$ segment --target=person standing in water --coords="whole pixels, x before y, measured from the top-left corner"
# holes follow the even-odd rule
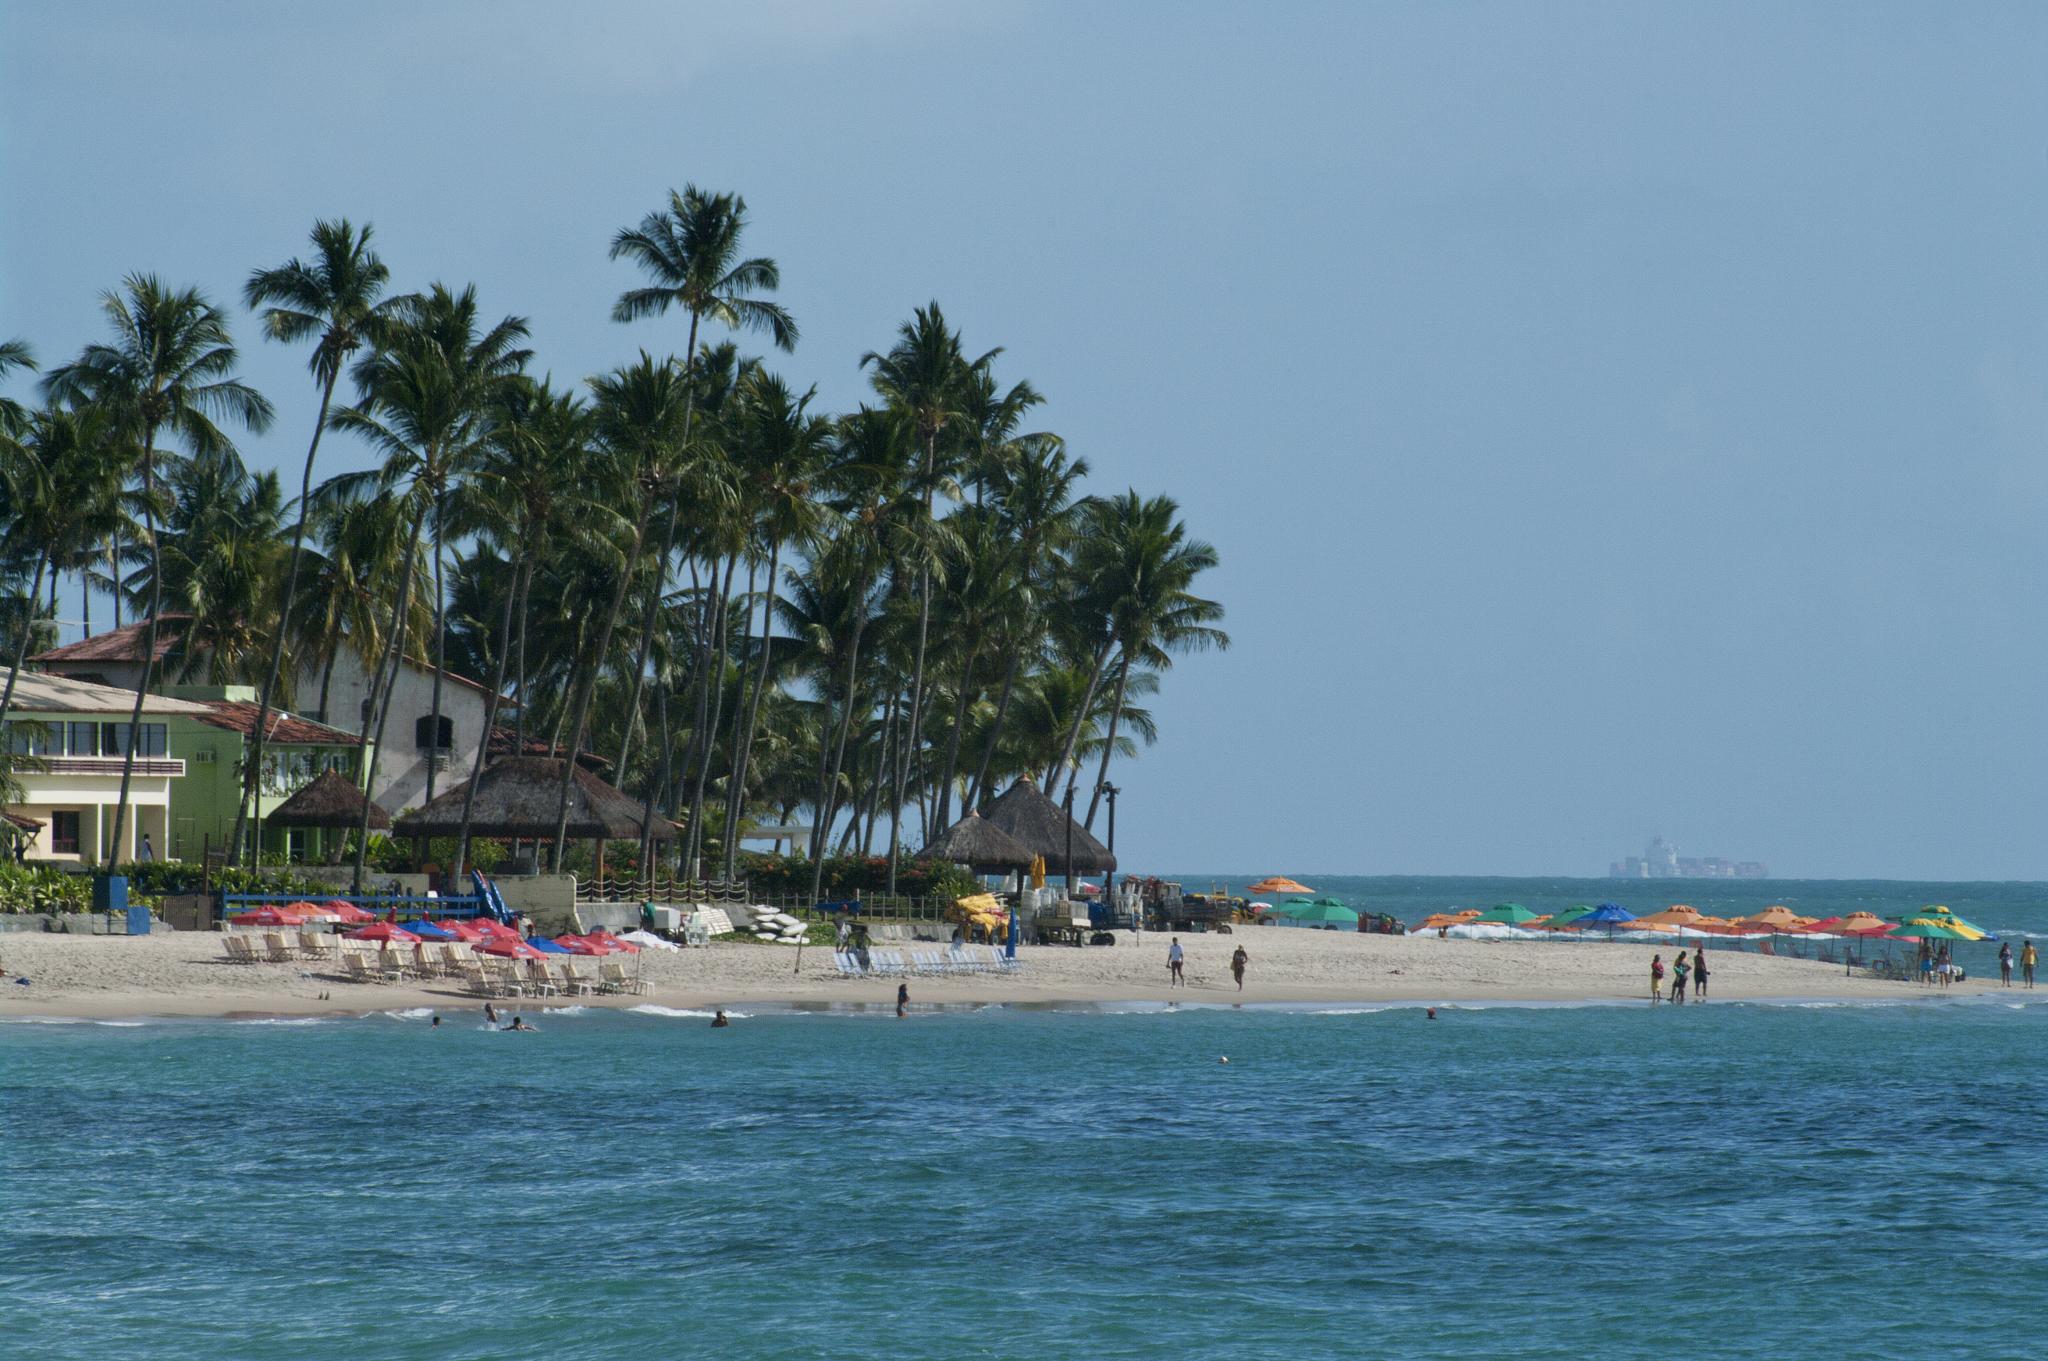
[[[1695,947],[1693,966],[1693,992],[1695,1002],[1704,1002],[1706,998],[1709,972],[1703,944]]]
[[[1169,977],[1169,986],[1186,986],[1183,970],[1184,966],[1184,951],[1176,936],[1171,938],[1168,955]]]
[[[2009,941],[2001,944],[1998,957],[2003,987],[2011,987],[2014,958]]]
[[[906,1016],[909,997],[907,982],[899,982],[896,1003],[896,1017],[901,1020]]]
[[[1659,953],[1653,957],[1650,967],[1650,995],[1653,1005],[1662,1000],[1663,982],[1666,968]]]
[[[1248,963],[1248,953],[1240,944],[1235,950],[1232,957],[1230,966],[1239,992],[1243,992],[1245,970]]]
[[[1672,993],[1671,1000],[1674,1005],[1683,1005],[1690,968],[1686,953],[1681,949],[1674,960],[1672,971]]]
[[[2032,939],[2027,939],[2023,944],[2019,956],[2024,987],[2031,990],[2035,983],[2035,970],[2037,959],[2037,951]]]

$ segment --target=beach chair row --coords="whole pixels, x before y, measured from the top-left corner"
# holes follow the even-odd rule
[[[835,951],[834,962],[840,975],[846,977],[893,977],[1015,973],[1022,963],[991,947],[980,946],[956,946],[948,948],[904,951],[868,950],[864,961],[859,951]]]
[[[294,943],[280,933],[266,933],[260,938],[229,933],[223,940],[230,963],[292,963],[311,959],[337,964],[344,978],[355,982],[388,983],[444,978],[462,982],[476,995],[498,997],[646,993],[648,984],[615,961],[599,961],[595,977],[583,972],[582,961],[572,957],[551,961],[538,959],[514,960],[476,953],[467,942],[423,943],[370,950],[321,933],[301,932]]]

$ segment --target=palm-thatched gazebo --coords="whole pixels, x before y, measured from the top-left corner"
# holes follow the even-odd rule
[[[978,814],[972,811],[925,846],[917,858],[966,865],[974,874],[1007,873],[1028,869],[1034,858],[1034,852]]]
[[[1109,873],[1117,868],[1116,858],[1106,847],[1042,792],[1028,776],[1020,779],[985,809],[985,821],[1004,832],[1034,855],[1042,855],[1051,872],[1074,874]]]
[[[470,818],[470,834],[476,838],[552,840],[557,831],[563,761],[558,758],[518,755],[488,765],[475,780],[476,794]],[[567,837],[595,842],[599,883],[603,876],[603,844],[610,839],[638,843],[643,833],[642,806],[579,764],[574,772],[568,800]],[[420,808],[399,817],[394,825],[397,834],[420,838],[459,836],[471,782],[463,781]],[[673,839],[673,825],[657,818],[652,840],[658,845]]]
[[[264,817],[265,825],[275,827],[337,830],[343,833],[325,847],[330,863],[338,863],[347,832],[362,825],[364,806],[368,804],[368,828],[375,830],[388,830],[392,824],[390,818],[383,808],[368,800],[353,780],[330,768],[320,774]]]

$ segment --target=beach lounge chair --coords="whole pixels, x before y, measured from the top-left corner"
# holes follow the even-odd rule
[[[226,959],[234,963],[250,963],[255,961],[248,948],[247,938],[230,933],[223,936],[223,947]]]
[[[301,930],[297,936],[297,947],[303,959],[324,960],[332,957],[334,950],[334,939],[326,934],[309,930]]]
[[[526,963],[526,976],[524,981],[529,994],[536,996],[558,995],[560,990],[549,974],[546,961],[541,959],[528,959]]]
[[[524,992],[524,983],[511,960],[494,957],[480,961],[491,982],[501,996],[518,996]]]
[[[344,977],[353,982],[382,982],[387,980],[371,970],[362,952],[351,950],[344,950],[340,957]]]
[[[488,997],[503,995],[501,986],[494,981],[479,961],[471,961],[462,965],[457,975],[471,994]]]
[[[947,958],[954,972],[965,973],[977,973],[982,971],[982,966],[968,954],[965,946],[951,946],[947,952]]]
[[[269,962],[288,963],[294,961],[291,949],[281,934],[275,933],[266,933],[262,938]]]
[[[377,960],[377,968],[386,981],[403,981],[416,975],[408,959],[390,948],[380,950]]]
[[[601,985],[611,992],[645,993],[649,986],[642,978],[627,975],[622,965],[615,962],[605,961],[599,965]]]
[[[566,959],[558,962],[560,988],[566,993],[573,995],[590,995],[596,991],[596,981],[582,973],[574,959]]]

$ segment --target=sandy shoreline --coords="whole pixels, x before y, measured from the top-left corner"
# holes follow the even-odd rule
[[[1231,936],[1186,936],[1188,988],[1168,988],[1163,935],[1105,948],[1036,947],[1020,950],[1023,967],[1015,976],[909,977],[914,1004],[1101,1005],[1172,1001],[1191,1004],[1566,1003],[1646,1002],[1648,961],[1668,945],[1468,941],[1247,928]],[[452,1012],[483,1005],[453,980],[387,985],[346,982],[319,963],[228,964],[215,933],[172,933],[141,938],[0,934],[0,1019],[281,1016],[364,1013],[422,1006]],[[656,1006],[696,1010],[722,1005],[892,1006],[898,979],[840,979],[827,951],[794,948],[721,943],[705,949],[642,956],[647,994],[512,1001],[511,1006],[529,1011],[555,1005]],[[1905,1000],[1996,989],[1976,979],[1945,991],[1847,976],[1839,964],[1710,949],[1710,1001]],[[1252,958],[1243,993],[1232,985],[1227,960],[1240,943]]]

